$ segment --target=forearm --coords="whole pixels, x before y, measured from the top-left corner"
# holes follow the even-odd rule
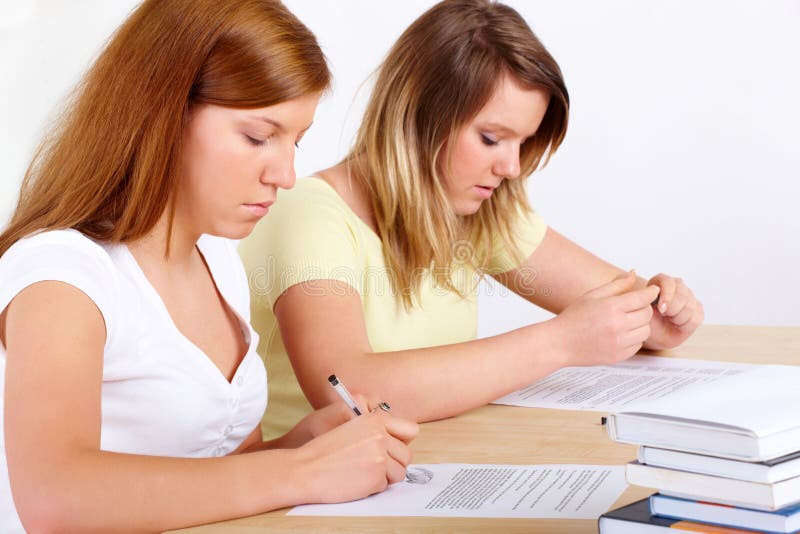
[[[51,530],[83,532],[102,531],[159,531],[250,515],[303,502],[299,482],[292,477],[292,466],[296,464],[293,451],[278,451],[204,459],[171,458],[122,454],[99,451],[86,451],[72,454],[46,469],[38,469],[40,475],[26,495],[20,495],[12,483],[20,515],[27,529],[33,531],[47,531]]]
[[[294,427],[288,432],[280,437],[265,441],[260,440],[246,448],[242,453],[249,453],[259,451],[281,449],[294,449],[301,446],[306,443],[314,437],[303,425],[299,424]]]
[[[368,353],[336,358],[335,371],[346,380],[349,388],[365,395],[369,398],[390,403],[394,414],[421,422],[446,418],[485,404],[531,383],[563,366],[565,356],[551,320],[492,337],[456,344],[394,352]],[[320,405],[333,400],[332,392],[325,388],[312,398],[312,403]]]

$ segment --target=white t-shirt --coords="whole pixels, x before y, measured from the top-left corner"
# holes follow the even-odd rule
[[[238,316],[248,349],[231,382],[200,349],[180,333],[155,289],[149,282],[126,246],[96,242],[75,230],[44,231],[15,243],[0,259],[0,313],[23,288],[40,281],[62,281],[84,292],[98,307],[105,321],[107,335],[104,350],[101,408],[102,412],[101,449],[115,452],[177,457],[206,457],[226,455],[236,449],[258,425],[265,410],[267,395],[266,371],[256,351],[258,337],[250,326],[249,290],[245,273],[232,241],[204,235],[197,243],[220,293]],[[23,531],[10,494],[2,424],[0,425],[0,532]],[[5,347],[0,343],[0,409],[4,410]]]

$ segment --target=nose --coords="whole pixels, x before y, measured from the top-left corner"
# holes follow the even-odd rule
[[[518,177],[521,171],[520,168],[520,145],[513,143],[509,143],[499,156],[494,165],[494,172],[497,176],[509,179],[513,179]]]
[[[292,145],[278,154],[271,161],[265,164],[261,176],[261,182],[264,184],[273,184],[282,189],[291,189],[295,184],[296,180],[296,176],[294,164],[295,149],[294,145]]]

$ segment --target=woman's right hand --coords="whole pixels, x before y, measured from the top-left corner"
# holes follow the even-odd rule
[[[417,435],[419,428],[415,422],[395,417],[379,410],[353,419],[310,441],[296,450],[300,477],[295,481],[306,485],[303,494],[309,497],[306,502],[325,503],[344,502],[362,498],[384,490],[390,484],[403,480],[407,466],[413,456],[408,445]]]
[[[659,294],[659,286],[649,286],[639,289],[633,289],[637,279],[634,271],[619,276],[613,280],[588,292],[561,312],[552,322],[558,330],[556,336],[565,356],[564,366],[581,366],[611,364],[627,359],[639,351],[650,335],[650,322],[653,312],[651,304]]]

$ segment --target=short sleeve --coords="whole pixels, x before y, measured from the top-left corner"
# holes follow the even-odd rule
[[[514,242],[518,248],[522,261],[528,258],[536,249],[542,241],[547,229],[547,225],[538,213],[533,210],[525,214],[521,214],[517,219],[513,229]],[[490,274],[498,274],[510,271],[520,266],[520,261],[515,260],[514,256],[503,241],[497,235],[492,244],[492,254],[487,263],[486,272]]]
[[[42,232],[20,240],[10,247],[0,259],[0,310],[4,310],[13,299],[24,289],[33,284],[44,281],[59,281],[70,285],[81,291],[91,299],[101,313],[105,322],[106,332],[106,347],[108,347],[114,328],[114,308],[115,280],[113,264],[108,254],[101,246],[79,232],[74,230],[55,230]]]
[[[326,279],[341,281],[361,293],[362,251],[359,229],[353,220],[355,216],[332,188],[319,178],[304,178],[293,190],[282,192],[270,211],[258,224],[252,233],[239,244],[239,252],[244,263],[254,304],[271,310],[279,297],[290,287],[306,281]]]

